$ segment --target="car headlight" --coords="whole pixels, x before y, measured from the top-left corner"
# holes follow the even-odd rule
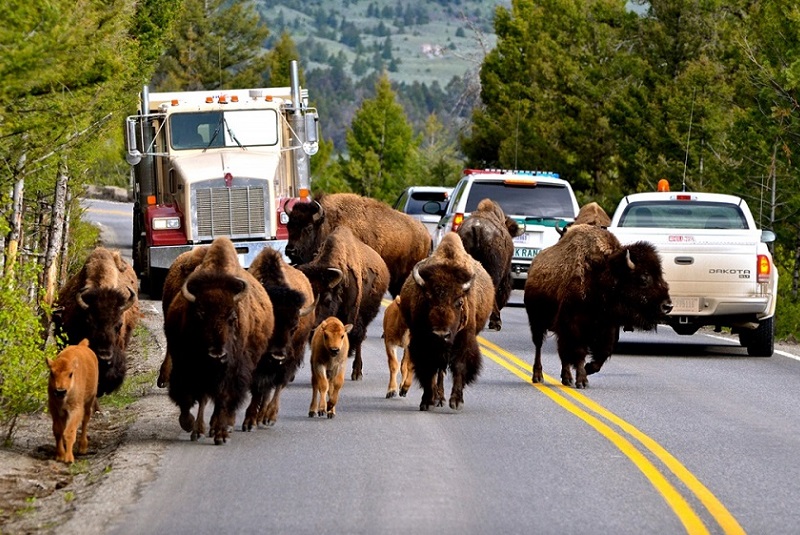
[[[162,217],[160,218],[153,218],[152,223],[152,227],[154,230],[179,229],[181,228],[181,222],[179,217]]]

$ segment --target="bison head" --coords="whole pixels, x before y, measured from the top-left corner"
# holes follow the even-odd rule
[[[316,303],[303,307],[305,300],[304,294],[287,286],[264,286],[273,305],[275,321],[274,329],[268,345],[267,353],[274,361],[283,362],[287,356],[287,352],[291,351],[291,344],[292,338],[300,323],[300,319],[313,311]]]
[[[317,302],[316,309],[316,317],[318,321],[331,316],[337,316],[340,308],[349,297],[346,292],[356,290],[355,285],[346,283],[344,273],[339,269],[331,267],[321,266],[314,264],[297,266],[299,270],[305,274],[311,284]]]
[[[288,214],[289,218],[287,223],[288,241],[285,252],[293,264],[302,264],[311,262],[324,238],[321,234],[321,226],[325,218],[325,214],[321,205],[317,201],[310,203],[295,203],[291,210]]]
[[[329,317],[322,322],[317,328],[320,334],[321,339],[319,342],[327,353],[332,356],[336,356],[341,353],[344,348],[347,353],[348,343],[347,335],[352,329],[354,325],[350,324],[345,325],[338,319],[334,317]]]
[[[102,361],[110,361],[113,355],[123,352],[126,342],[124,330],[124,313],[137,302],[136,292],[131,288],[85,287],[76,294],[76,302],[84,312],[83,317],[86,335],[98,358]]]
[[[610,256],[611,281],[604,281],[613,288],[612,300],[615,311],[626,326],[647,330],[653,329],[672,309],[668,284],[664,279],[660,258],[654,246],[647,242],[637,242],[621,249]]]
[[[189,321],[194,324],[194,331],[198,337],[195,341],[210,358],[222,363],[226,362],[229,354],[235,353],[235,347],[240,344],[238,309],[237,303],[245,296],[249,288],[248,282],[242,278],[226,275],[200,273],[188,277],[181,290],[183,296],[189,304]]]
[[[475,279],[476,273],[467,269],[463,265],[434,262],[423,260],[412,269],[412,277],[422,295],[422,301],[427,309],[426,328],[436,337],[446,344],[452,344],[457,333],[465,327],[468,319],[466,304],[469,292]]]

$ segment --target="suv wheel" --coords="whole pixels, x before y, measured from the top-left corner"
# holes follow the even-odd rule
[[[757,329],[749,331],[742,331],[739,336],[741,344],[747,347],[748,356],[770,357],[774,352],[774,337],[775,331],[774,316],[760,322]]]

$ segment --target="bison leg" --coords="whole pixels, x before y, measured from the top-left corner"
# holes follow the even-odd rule
[[[353,366],[352,371],[351,380],[361,380],[363,377],[362,369],[362,365],[361,344],[359,343],[355,346]]]
[[[410,360],[408,348],[405,348],[401,365],[401,373],[402,381],[399,393],[400,397],[405,397],[410,389],[412,380],[413,370],[413,365]]]
[[[281,385],[274,389],[271,397],[262,410],[259,415],[259,421],[265,425],[270,426],[274,426],[277,421],[280,403],[280,397],[281,393],[285,387]]]
[[[332,378],[329,384],[327,410],[327,417],[330,419],[335,417],[336,410],[336,406],[342,385],[343,385],[345,378],[345,365],[340,365],[336,373]]]
[[[82,416],[81,428],[79,444],[78,451],[81,454],[86,454],[88,450],[88,425],[92,414],[91,409],[93,405],[93,401],[91,404],[85,404],[84,409]]]
[[[423,392],[420,407],[420,411],[427,411],[434,406],[437,387],[437,375],[433,374],[428,381],[420,381],[423,388]]]
[[[165,388],[169,381],[170,376],[172,369],[172,360],[170,354],[167,352],[161,365],[158,378],[157,379],[157,386],[160,388]]]
[[[328,388],[327,371],[324,366],[317,365],[312,371],[312,401],[309,410],[309,417],[319,416],[321,417],[326,415],[326,400]]]
[[[502,322],[499,308],[495,300],[488,324],[488,330],[493,331],[500,331],[502,327]]]
[[[399,363],[395,353],[397,346],[392,345],[390,342],[386,341],[385,346],[389,371],[389,381],[386,394],[387,399],[394,398],[397,394],[398,388],[397,379],[396,381],[397,374],[400,368],[400,363]]]
[[[213,436],[215,445],[220,445],[226,443],[230,437],[230,430],[234,423],[234,417],[230,409],[225,407],[225,400],[216,400],[210,423],[209,430],[209,436]]]
[[[242,424],[242,431],[250,432],[253,427],[258,427],[259,415],[264,403],[265,395],[257,390],[251,391],[251,400],[245,412],[245,417]]]
[[[445,372],[443,369],[439,369],[437,374],[435,388],[435,396],[436,406],[443,407],[445,398],[444,391],[444,378]]]
[[[592,348],[592,361],[586,364],[586,373],[588,375],[599,372],[605,362],[610,356],[619,339],[619,327],[612,327],[602,333],[606,335],[598,339]]]
[[[198,439],[206,434],[204,410],[207,403],[207,399],[204,395],[198,402],[197,416],[194,418],[193,423],[187,431],[191,431],[190,439],[193,441],[197,441]]]

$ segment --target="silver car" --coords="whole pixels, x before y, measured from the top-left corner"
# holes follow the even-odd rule
[[[422,222],[432,236],[439,222],[440,218],[445,212],[453,188],[433,186],[413,186],[405,189],[398,198],[393,207],[397,210],[401,211]]]

